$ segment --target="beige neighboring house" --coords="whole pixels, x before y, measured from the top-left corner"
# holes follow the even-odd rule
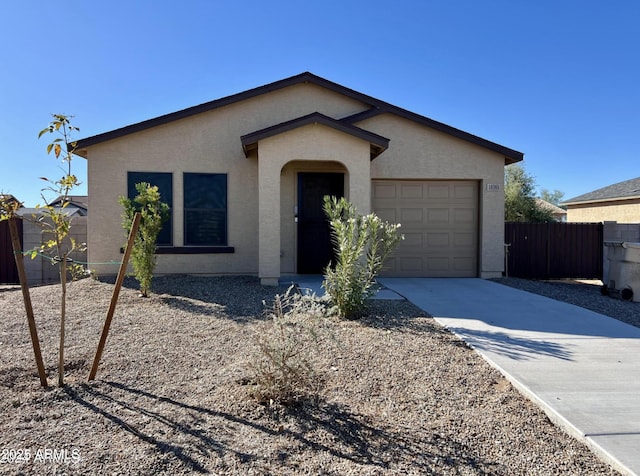
[[[71,221],[71,226],[69,236],[75,240],[79,246],[87,241],[87,208],[88,196],[67,196],[68,205],[64,208]],[[43,232],[43,227],[35,222],[41,218],[42,212],[41,208],[22,208],[16,213],[23,218],[23,250],[30,250],[39,248],[44,241],[51,239],[51,235]],[[39,256],[33,259],[27,255],[24,259],[26,277],[30,285],[59,282],[59,271],[57,266],[53,266],[51,260],[44,256]],[[87,257],[86,251],[75,250],[70,257],[80,263],[86,263]],[[62,197],[58,197],[48,204],[57,208],[62,202]]]
[[[540,198],[535,198],[536,204],[540,209],[548,210],[552,215],[554,219],[558,222],[566,222],[567,211],[551,203]]]
[[[567,208],[567,222],[594,222],[615,221],[619,223],[640,223],[640,177],[610,185],[568,200],[563,203]]]
[[[159,237],[157,274],[258,274],[263,284],[276,284],[283,274],[320,274],[331,258],[331,243],[321,207],[324,194],[343,195],[363,213],[375,212],[387,221],[401,223],[405,237],[384,273],[389,276],[470,277],[498,277],[503,272],[504,212],[504,166],[524,159],[522,153],[390,104],[306,72],[273,83],[78,141],[77,153],[88,160],[89,217],[88,230],[89,261],[97,264],[120,259],[124,240],[118,196],[135,196],[135,183],[145,181],[159,186],[163,200],[171,206],[171,219]],[[117,273],[117,266],[92,265],[100,275]]]

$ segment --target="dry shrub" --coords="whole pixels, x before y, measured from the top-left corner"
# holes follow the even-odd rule
[[[278,294],[271,305],[264,310],[268,322],[255,337],[257,350],[249,361],[250,381],[253,385],[252,396],[262,403],[289,405],[294,404],[304,399],[312,399],[320,390],[323,380],[314,365],[320,343],[331,336],[328,314],[328,304],[326,300],[318,298],[314,295],[305,295],[292,285],[283,295]]]

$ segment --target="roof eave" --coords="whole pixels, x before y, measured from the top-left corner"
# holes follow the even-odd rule
[[[78,155],[86,158],[88,147],[103,142],[205,112],[297,84],[306,83],[311,83],[354,99],[368,105],[378,113],[390,112],[428,126],[432,128],[484,147],[504,155],[506,165],[521,161],[525,158],[523,153],[503,146],[458,129],[359,92],[315,75],[309,72],[305,72],[294,76],[195,106],[130,125],[108,132],[78,140],[74,152]],[[356,114],[353,120],[363,120],[363,116]]]
[[[376,107],[370,109],[341,119],[341,121],[348,123],[353,124],[366,120],[381,114],[388,113],[396,115],[424,125],[433,129],[475,144],[487,149],[495,151],[504,156],[505,166],[524,160],[524,153],[512,149],[437,121],[391,104],[378,101]]]
[[[563,206],[586,205],[601,203],[614,202],[624,201],[631,200],[640,200],[640,195],[635,195],[629,196],[616,197],[601,199],[586,200],[576,201],[569,201],[561,203]]]

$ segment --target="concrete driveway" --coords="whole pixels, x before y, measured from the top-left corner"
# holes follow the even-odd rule
[[[640,475],[640,329],[582,308],[480,279],[380,278],[379,282],[392,291],[404,297],[430,314],[438,321],[460,337],[503,374],[522,392],[542,407],[552,420],[586,443],[599,455],[625,474]]]

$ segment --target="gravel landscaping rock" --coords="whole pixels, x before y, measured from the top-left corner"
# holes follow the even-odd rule
[[[313,360],[321,387],[316,397],[290,407],[257,403],[252,399],[248,363],[256,351],[255,335],[263,335],[272,323],[263,316],[263,301],[269,302],[285,289],[263,287],[255,277],[210,278],[178,276],[156,278],[151,298],[139,298],[134,281],[125,281],[96,380],[86,382],[114,284],[87,279],[69,284],[65,388],[56,388],[59,290],[55,285],[33,288],[31,293],[50,389],[39,387],[20,288],[0,287],[0,445],[2,474],[252,474],[403,475],[407,474],[482,475],[589,475],[618,474],[585,447],[551,423],[543,412],[523,396],[471,349],[422,311],[405,301],[373,301],[368,318],[357,321],[329,321],[331,336],[322,340],[319,348],[304,350]]]
[[[499,278],[492,281],[529,292],[541,295],[589,309],[593,311],[616,319],[640,328],[640,303],[622,300],[616,295],[611,296],[603,295],[601,291],[601,283],[590,283],[570,280],[560,281],[545,281],[529,280],[518,278]]]

